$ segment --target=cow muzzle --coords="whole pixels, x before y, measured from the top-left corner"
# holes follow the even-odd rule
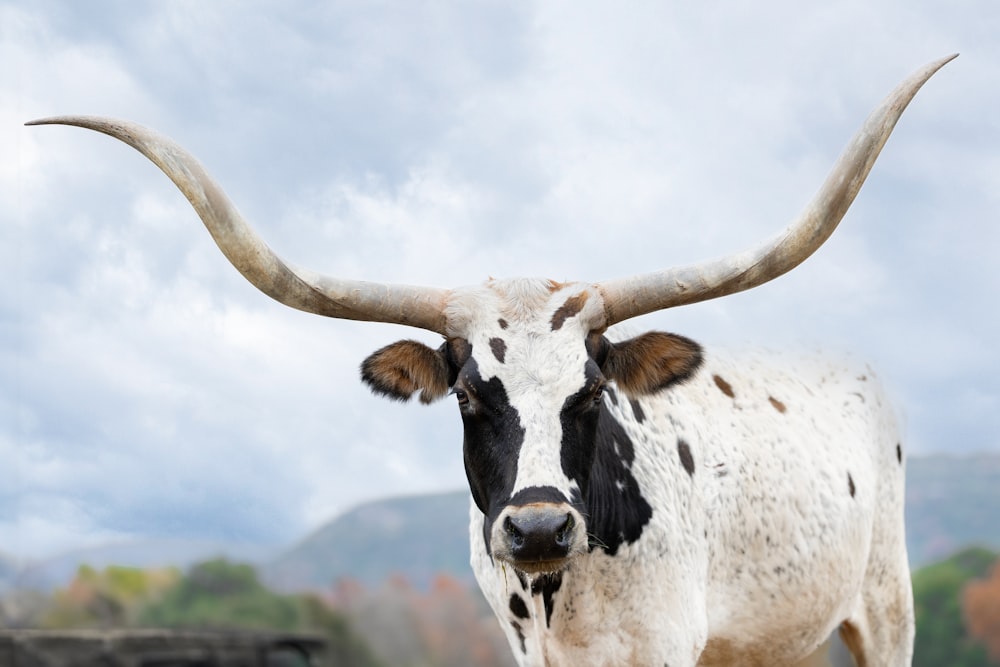
[[[568,504],[543,502],[505,508],[494,522],[491,537],[492,556],[528,574],[552,573],[563,570],[574,556],[585,551],[587,547],[586,530],[582,516]]]

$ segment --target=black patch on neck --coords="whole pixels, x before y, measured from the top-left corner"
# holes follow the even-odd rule
[[[560,415],[562,426],[561,462],[564,474],[576,483],[580,490],[574,494],[573,504],[586,518],[591,550],[600,546],[609,555],[615,555],[622,544],[636,542],[652,515],[652,508],[643,496],[631,469],[635,456],[634,445],[622,425],[615,420],[603,401],[596,404],[589,398],[593,392],[593,385],[604,381],[595,362],[589,361],[585,373],[585,387],[566,401]]]
[[[583,500],[587,509],[587,526],[591,541],[591,548],[600,547],[610,555],[615,555],[622,544],[630,544],[639,539],[653,512],[652,508],[643,496],[638,483],[631,470],[635,457],[634,446],[623,426],[615,419],[607,409],[602,407],[596,436],[596,454],[589,485]]]
[[[546,626],[550,627],[552,613],[554,609],[555,595],[560,589],[562,582],[562,572],[556,572],[556,573],[540,576],[531,583],[531,593],[533,596],[542,595],[546,618]]]

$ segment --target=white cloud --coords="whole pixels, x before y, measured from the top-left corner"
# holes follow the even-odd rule
[[[713,343],[824,346],[873,360],[903,406],[915,451],[995,449],[999,319],[990,309],[1000,286],[993,264],[1000,237],[995,221],[1000,187],[996,12],[983,0],[940,12],[932,3],[852,2],[820,7],[793,3],[609,7],[588,3],[488,4],[393,3],[360,7],[335,3],[248,7],[243,3],[38,3],[29,9],[0,3],[0,92],[0,144],[9,148],[0,169],[0,263],[11,272],[0,288],[0,450],[18,482],[0,489],[0,550],[33,553],[127,535],[229,535],[246,540],[285,540],[363,498],[463,485],[460,429],[453,405],[399,406],[371,397],[358,380],[357,365],[372,350],[404,336],[436,343],[433,335],[380,325],[330,321],[288,310],[258,293],[227,265],[184,200],[154,168],[125,146],[79,129],[20,126],[33,117],[65,113],[113,114],[153,125],[198,154],[273,248],[293,263],[329,273],[442,286],[522,274],[593,280],[716,256],[769,237],[799,211],[856,127],[887,91],[919,64],[952,51],[964,52],[919,93],[842,227],[816,256],[785,278],[747,294],[644,318],[633,327],[664,327]]]

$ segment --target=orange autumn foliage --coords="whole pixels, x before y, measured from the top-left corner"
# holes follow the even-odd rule
[[[991,661],[1000,663],[1000,560],[993,565],[989,578],[983,579],[974,579],[967,584],[962,595],[963,614],[969,636],[981,642],[986,648]]]

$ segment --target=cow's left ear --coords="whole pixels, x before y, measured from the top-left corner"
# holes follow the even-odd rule
[[[381,348],[365,359],[361,366],[361,377],[373,392],[401,401],[407,401],[415,391],[420,390],[420,402],[427,404],[444,396],[449,389],[449,370],[445,355],[445,347],[435,350],[417,341],[411,340],[403,340]]]
[[[702,363],[702,347],[690,339],[674,334],[659,332],[650,332],[615,344],[603,339],[601,346],[601,357],[598,361],[606,378],[613,380],[626,395],[639,396],[655,392],[687,379],[695,373]]]

